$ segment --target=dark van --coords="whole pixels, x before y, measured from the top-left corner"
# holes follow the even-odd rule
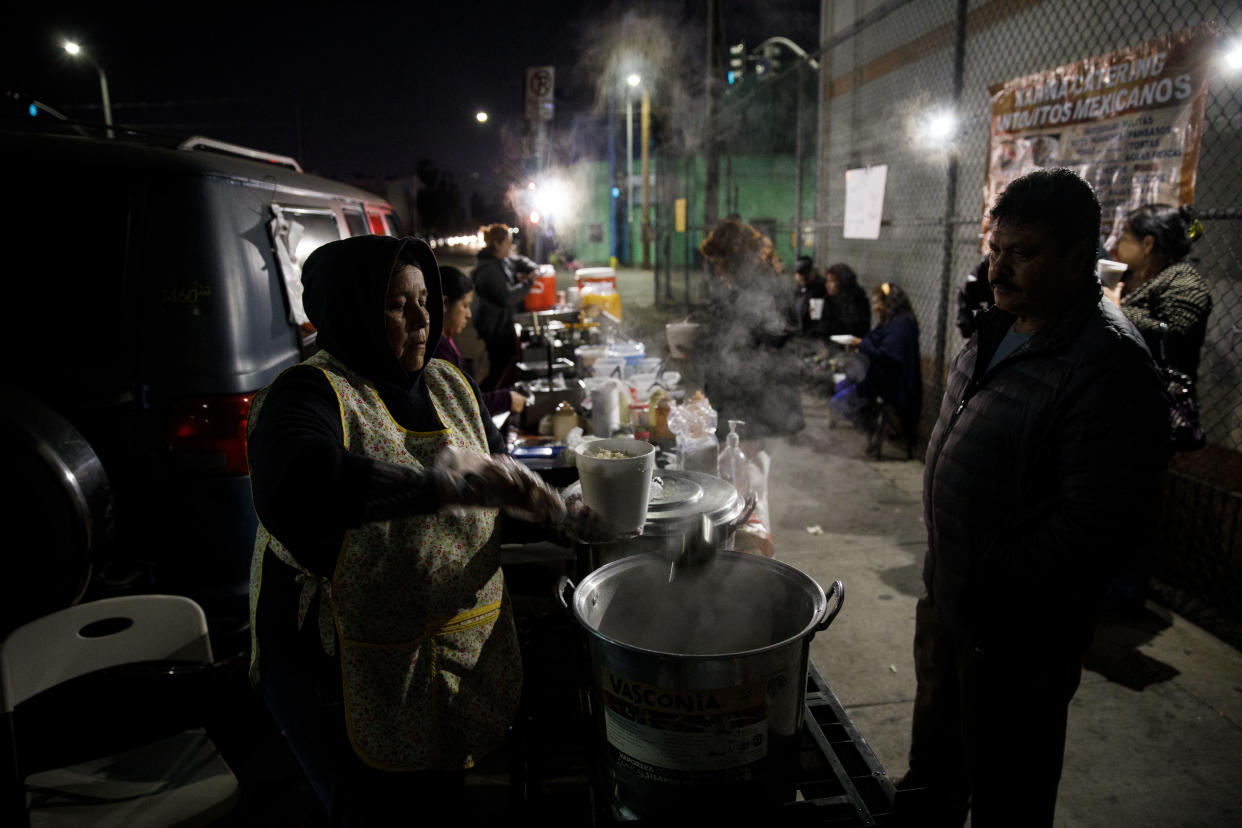
[[[6,368],[0,376],[0,420],[7,480],[0,547],[0,633],[46,612],[83,600],[131,591],[181,593],[199,600],[216,622],[244,632],[249,561],[255,526],[243,443],[251,395],[314,349],[314,332],[301,310],[299,267],[312,250],[330,240],[360,234],[398,234],[391,205],[371,193],[302,172],[295,161],[203,138],[168,146],[53,135],[0,133],[0,163],[9,257],[1,261],[4,314],[0,335]]]

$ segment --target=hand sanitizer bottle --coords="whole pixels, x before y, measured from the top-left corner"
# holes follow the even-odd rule
[[[736,429],[745,423],[739,420],[729,420],[730,431],[726,439],[726,447],[719,453],[717,466],[718,474],[721,478],[731,482],[742,498],[746,498],[750,492],[748,469],[749,465],[746,457],[739,444],[740,439]]]

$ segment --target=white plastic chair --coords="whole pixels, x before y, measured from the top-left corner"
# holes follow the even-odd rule
[[[182,596],[140,595],[106,599],[66,608],[17,628],[0,644],[0,700],[12,739],[13,780],[5,780],[11,794],[5,806],[24,812],[30,826],[114,826],[127,828],[206,825],[232,810],[238,798],[238,781],[203,730],[189,730],[134,748],[81,763],[26,775],[22,770],[22,746],[41,735],[24,731],[17,705],[65,682],[114,666],[144,662],[194,662],[211,665],[212,656],[204,613],[197,603]],[[7,814],[0,814],[0,821],[8,825]]]

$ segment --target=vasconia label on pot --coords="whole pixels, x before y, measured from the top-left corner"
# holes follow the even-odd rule
[[[630,679],[603,668],[601,679],[606,737],[617,763],[643,777],[671,783],[693,783],[700,774],[709,773],[718,780],[722,773],[743,780],[749,777],[750,766],[768,757],[768,732],[763,681],[717,689],[695,690],[663,688]]]

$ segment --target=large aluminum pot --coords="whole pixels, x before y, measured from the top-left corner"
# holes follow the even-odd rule
[[[679,571],[671,582],[668,561],[652,553],[633,555],[598,568],[576,586],[562,577],[559,596],[588,634],[597,725],[614,803],[641,816],[665,816],[689,811],[701,816],[705,808],[741,809],[786,798],[802,724],[810,639],[834,620],[844,599],[842,582],[834,582],[827,595],[813,579],[786,563],[726,549],[705,565]],[[572,602],[565,602],[565,592],[572,587]]]

